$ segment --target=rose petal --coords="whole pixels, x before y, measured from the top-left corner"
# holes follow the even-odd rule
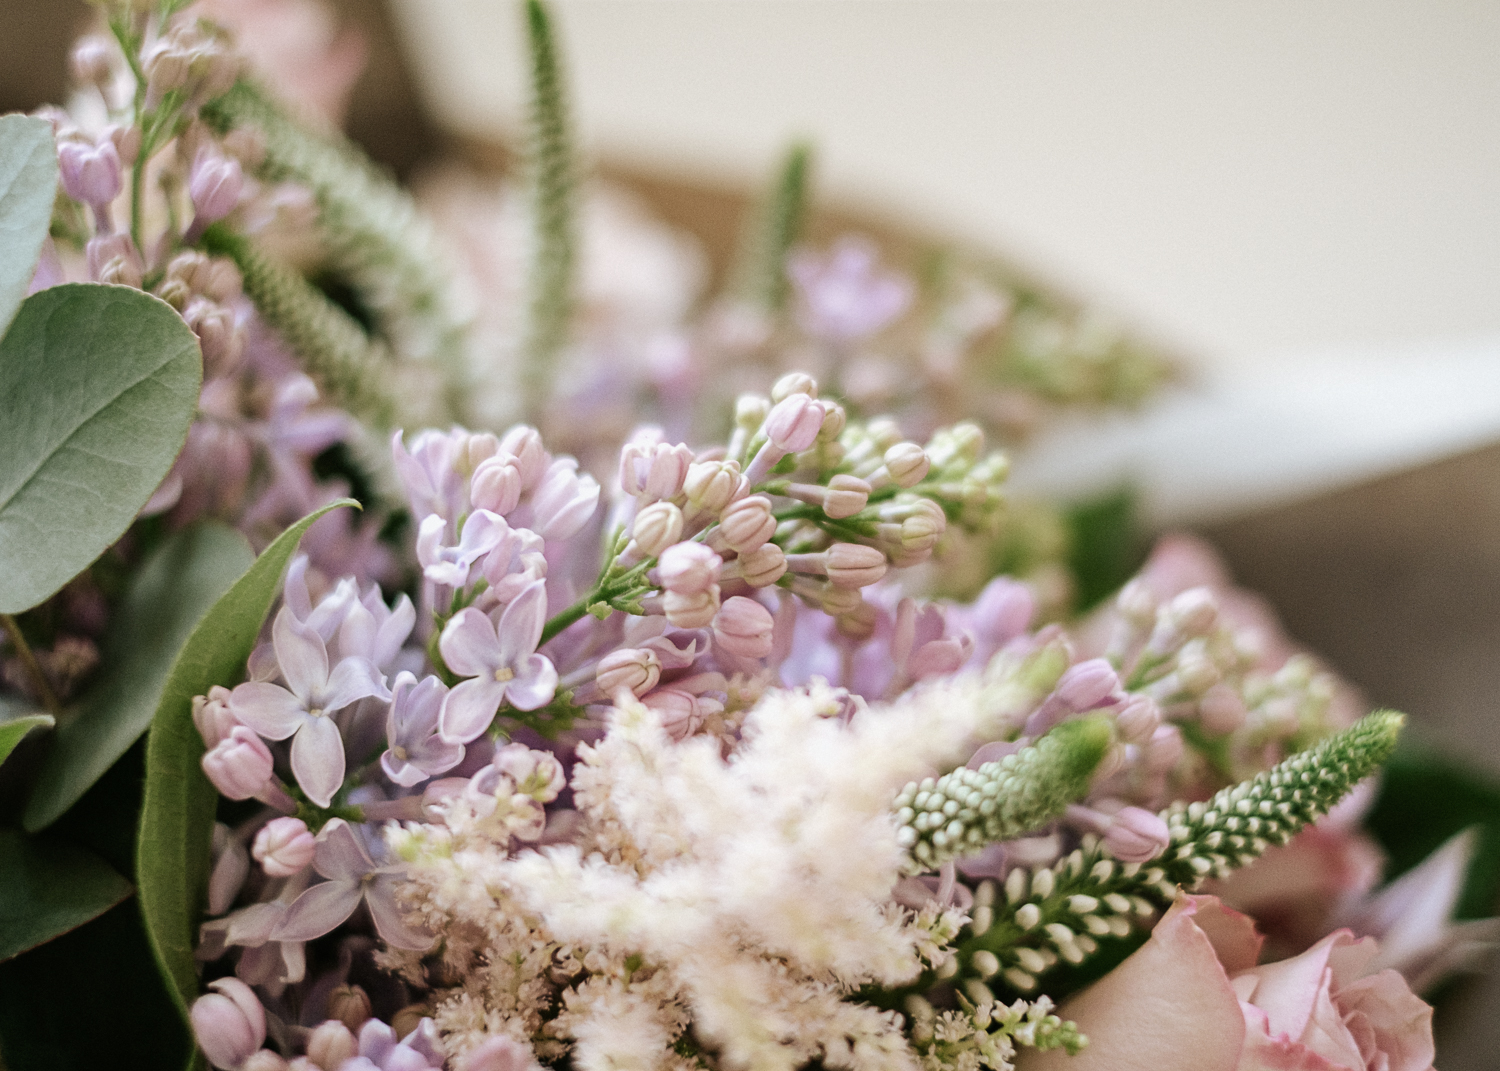
[[[1243,999],[1251,1001],[1265,1012],[1269,1021],[1269,1031],[1272,1035],[1285,1034],[1295,1040],[1301,1038],[1308,1026],[1317,993],[1324,987],[1324,977],[1335,942],[1350,940],[1349,930],[1342,930],[1328,936],[1301,955],[1239,973],[1235,979],[1237,987],[1243,987],[1247,979],[1254,979],[1255,985]]]
[[[342,737],[333,721],[326,717],[309,717],[294,738],[291,749],[291,765],[298,784],[310,799],[320,807],[328,807],[334,795],[342,785],[345,771],[345,761]]]
[[[1214,897],[1199,897],[1194,921],[1209,939],[1222,966],[1229,975],[1252,968],[1256,965],[1265,939],[1257,930],[1253,919],[1225,905]]]
[[[328,881],[307,889],[293,902],[275,936],[278,941],[308,941],[330,932],[353,914],[361,899],[361,884],[356,881]]]

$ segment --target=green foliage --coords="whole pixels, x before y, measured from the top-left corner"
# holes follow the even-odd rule
[[[76,716],[62,725],[44,762],[23,818],[24,827],[33,831],[48,826],[72,805],[149,727],[177,653],[208,609],[252,563],[254,555],[244,537],[223,525],[206,524],[175,533],[141,564],[114,616],[104,648],[104,671],[80,701]]]
[[[789,148],[768,189],[746,227],[733,274],[732,292],[746,302],[769,311],[779,311],[785,304],[789,291],[786,269],[787,256],[801,234],[805,220],[812,152],[809,144],[797,143]]]
[[[578,176],[563,78],[550,14],[541,0],[526,0],[526,18],[531,70],[531,93],[526,167],[526,183],[531,233],[525,325],[522,335],[522,388],[529,416],[536,419],[548,399],[555,362],[566,339],[573,311],[576,250],[576,189]]]
[[[1086,795],[1090,778],[1114,740],[1111,720],[1101,715],[1061,723],[1031,746],[975,769],[960,768],[938,778],[907,785],[893,804],[916,870],[930,869],[959,856],[974,854],[986,844],[1020,837],[1059,817],[1068,804]]]
[[[1456,917],[1473,919],[1493,916],[1500,901],[1500,786],[1491,779],[1447,759],[1412,748],[1400,748],[1385,768],[1376,800],[1365,821],[1366,828],[1378,839],[1388,858],[1388,877],[1395,878],[1420,864],[1449,838],[1469,827],[1479,826],[1479,837],[1464,888],[1454,912]]]
[[[183,1016],[200,989],[193,954],[196,925],[206,893],[216,793],[199,766],[205,747],[191,719],[191,700],[215,685],[229,686],[238,682],[280,585],[284,570],[307,527],[330,510],[357,503],[344,498],[298,521],[273,542],[200,621],[174,661],[152,723],[147,742],[145,791],[137,849],[136,876],[149,942]]]
[[[202,372],[197,338],[169,305],[137,290],[99,284],[72,284],[41,291],[26,300],[0,345],[0,517],[0,613],[16,613],[45,601],[121,536],[166,475],[183,444],[197,404]]]
[[[56,153],[51,125],[43,119],[15,114],[0,116],[0,335],[5,331],[26,293],[50,226],[58,173]]]
[[[33,728],[51,728],[55,723],[54,718],[49,714],[35,713],[0,721],[0,764],[4,762],[19,743]]]
[[[318,380],[329,400],[381,427],[389,426],[394,418],[394,403],[384,381],[390,370],[389,352],[349,315],[298,274],[260,255],[248,241],[217,223],[204,234],[203,245],[208,251],[232,259],[241,271],[245,291],[268,322],[300,357],[303,368]]]
[[[1069,532],[1068,564],[1075,581],[1075,611],[1081,614],[1091,610],[1116,591],[1136,573],[1143,561],[1144,539],[1138,516],[1138,495],[1131,487],[1123,487],[1097,497],[1074,504],[1064,511],[1064,520]]]
[[[7,960],[86,923],[128,897],[133,889],[128,881],[93,853],[52,838],[28,836],[13,830],[0,830],[0,887],[5,893],[0,899],[0,961]]]

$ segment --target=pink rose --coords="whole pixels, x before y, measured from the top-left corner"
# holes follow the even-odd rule
[[[1184,896],[1167,912],[1145,944],[1108,975],[1064,1004],[1058,1014],[1075,1021],[1090,1043],[1078,1056],[1023,1050],[1020,1071],[1433,1071],[1432,1009],[1412,993],[1394,970],[1366,973],[1377,951],[1373,939],[1356,940],[1346,929],[1335,932],[1298,957],[1255,967],[1262,941],[1251,920],[1209,896]]]

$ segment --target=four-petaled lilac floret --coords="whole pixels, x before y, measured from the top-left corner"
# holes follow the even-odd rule
[[[459,764],[463,758],[465,749],[462,743],[445,741],[438,733],[439,715],[448,690],[436,676],[427,676],[419,682],[410,672],[402,672],[396,679],[392,692],[393,696],[386,724],[388,748],[381,757],[381,768],[392,781],[405,787],[414,786]]]
[[[470,678],[457,684],[444,700],[440,717],[440,736],[447,742],[466,744],[482,735],[503,703],[524,711],[536,710],[552,700],[559,678],[550,659],[535,653],[546,621],[546,596],[543,582],[531,584],[506,606],[497,625],[487,615],[471,606],[460,611],[446,624],[439,641],[439,650],[448,668],[458,676]]]
[[[326,824],[318,837],[313,868],[328,880],[306,890],[291,904],[273,934],[277,941],[307,941],[328,933],[347,919],[364,900],[381,938],[396,948],[423,950],[431,946],[431,938],[408,925],[403,918],[395,894],[406,873],[401,866],[377,866],[358,834],[342,819],[335,818]]]

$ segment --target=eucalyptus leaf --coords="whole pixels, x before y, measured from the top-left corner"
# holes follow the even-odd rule
[[[50,728],[56,723],[50,714],[35,713],[0,722],[0,763],[4,762],[19,743],[33,728]]]
[[[128,881],[91,852],[51,838],[28,836],[14,830],[0,830],[0,917],[0,962],[48,941],[95,918],[130,895],[132,887]]]
[[[195,930],[206,895],[211,837],[217,794],[200,768],[205,746],[191,718],[192,699],[216,685],[232,686],[241,680],[265,618],[278,593],[285,568],[305,530],[322,515],[341,506],[359,506],[354,500],[342,499],[303,518],[278,537],[219,600],[197,626],[178,655],[152,722],[147,744],[145,793],[137,849],[136,872],[141,905],[153,951],[183,1016],[200,989],[193,954]]]
[[[158,299],[127,287],[98,284],[70,284],[41,291],[26,299],[0,346],[0,544],[0,613],[16,613],[43,602],[94,560],[124,532],[168,472],[182,446],[195,411],[201,384],[201,360],[196,336],[171,307]]]
[[[0,115],[0,335],[4,332],[26,294],[50,226],[58,175],[57,159],[52,126],[45,120],[23,115]]]
[[[245,537],[221,524],[204,524],[173,534],[141,565],[114,616],[103,650],[106,669],[81,700],[77,716],[62,725],[44,762],[23,816],[23,827],[33,831],[49,825],[66,811],[150,726],[175,659],[197,623],[255,559]]]

